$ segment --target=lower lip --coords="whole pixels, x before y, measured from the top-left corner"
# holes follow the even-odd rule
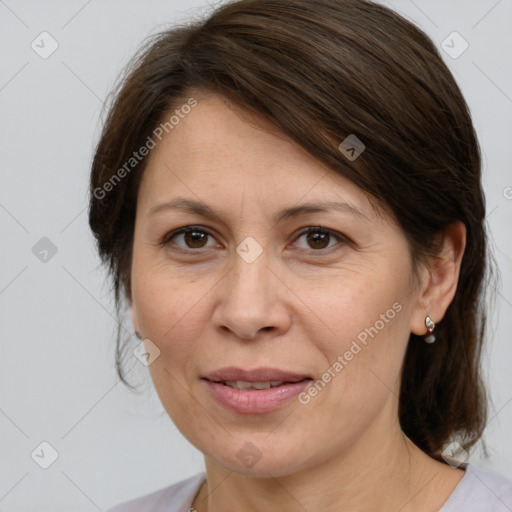
[[[311,381],[310,379],[295,383],[287,383],[277,387],[260,390],[241,390],[235,389],[221,383],[212,382],[204,379],[216,400],[225,407],[233,411],[240,413],[265,413],[275,411],[297,396]]]

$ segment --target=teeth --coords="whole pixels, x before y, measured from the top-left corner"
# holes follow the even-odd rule
[[[254,382],[251,387],[257,389],[261,390],[262,389],[268,389],[271,387],[271,383],[269,382]]]
[[[284,383],[283,381],[257,382],[237,381],[226,381],[225,384],[230,387],[238,390],[255,389],[259,390],[268,389],[271,387],[275,387],[280,385]]]

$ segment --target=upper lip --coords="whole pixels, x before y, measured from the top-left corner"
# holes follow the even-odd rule
[[[289,372],[281,369],[267,367],[263,368],[258,368],[251,370],[245,370],[235,367],[225,367],[207,374],[202,377],[203,378],[213,382],[239,381],[252,382],[268,382],[272,381],[293,382],[297,382],[310,378],[308,375]]]

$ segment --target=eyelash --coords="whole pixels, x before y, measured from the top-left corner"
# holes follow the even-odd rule
[[[299,232],[294,240],[294,243],[301,237],[306,234],[315,233],[327,234],[338,239],[338,242],[342,242],[345,244],[350,244],[352,240],[338,232],[332,230],[321,226],[311,226]],[[207,235],[210,237],[214,238],[212,234],[206,229],[200,226],[193,226],[188,226],[174,230],[166,234],[158,244],[160,246],[164,247],[170,243],[173,238],[181,234],[192,232],[199,232]],[[338,244],[325,249],[310,249],[309,252],[329,254],[335,249]],[[202,248],[197,249],[185,248],[177,246],[182,251],[190,254],[200,252]],[[298,249],[304,251],[308,251],[308,249]]]

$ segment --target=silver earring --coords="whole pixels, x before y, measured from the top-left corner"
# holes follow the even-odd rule
[[[141,335],[138,331],[134,331],[136,337],[140,340],[142,340],[142,336]]]
[[[429,316],[428,315],[425,319],[425,324],[429,334],[424,336],[424,340],[425,342],[430,344],[435,342],[436,338],[434,334],[432,334],[435,328],[435,324]]]

